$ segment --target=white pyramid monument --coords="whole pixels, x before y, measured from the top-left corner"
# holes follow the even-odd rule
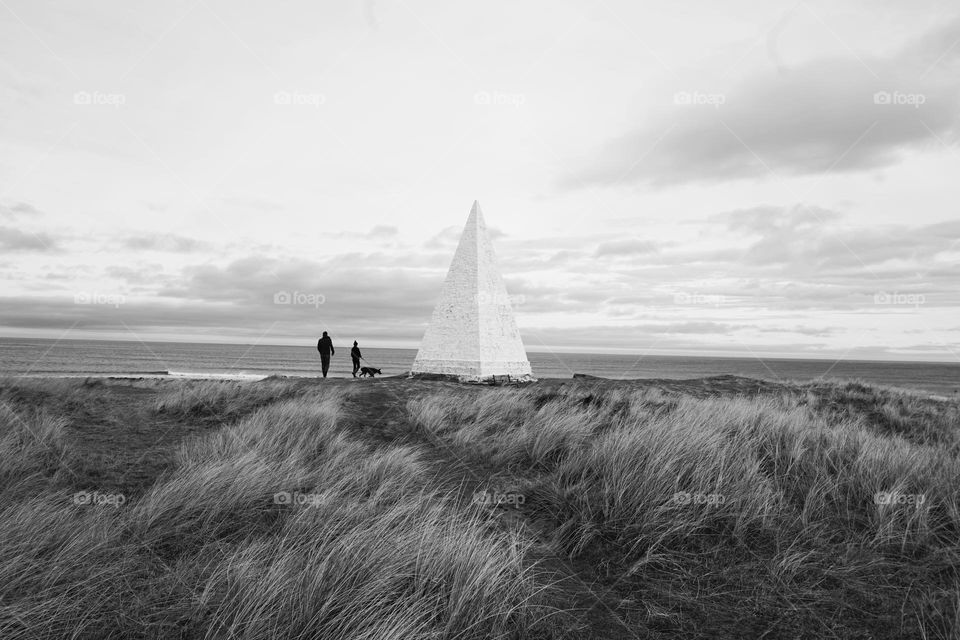
[[[512,379],[532,380],[532,371],[514,317],[511,303],[498,267],[479,204],[475,200],[448,272],[439,299],[411,370],[411,374],[441,374],[474,381],[488,379],[494,376],[508,376]]]

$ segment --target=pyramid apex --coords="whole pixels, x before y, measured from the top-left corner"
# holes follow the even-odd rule
[[[474,200],[470,213],[468,217],[468,226],[471,222],[476,225],[483,224],[484,220],[481,208],[478,200]]]

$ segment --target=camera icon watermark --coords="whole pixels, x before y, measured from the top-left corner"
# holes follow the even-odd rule
[[[296,291],[291,292],[285,291],[279,291],[273,294],[273,303],[279,305],[300,305],[313,306],[316,308],[325,303],[325,296],[321,294]]]
[[[697,91],[681,91],[674,94],[673,99],[674,104],[680,106],[711,106],[717,109],[726,103],[726,96],[722,93],[708,93]]]
[[[317,108],[326,103],[326,95],[319,93],[309,93],[297,91],[279,91],[273,94],[273,100],[274,104],[282,106],[311,106]]]
[[[86,106],[112,106],[117,109],[126,103],[126,98],[125,94],[117,93],[108,93],[97,91],[80,91],[73,94],[73,103],[77,105]]]
[[[896,292],[890,293],[884,291],[880,291],[874,294],[874,304],[879,305],[891,305],[912,306],[917,307],[925,303],[925,296],[922,294],[909,294]]]
[[[74,304],[87,305],[108,305],[117,308],[126,302],[126,298],[123,294],[111,293],[89,292],[79,292],[74,295]]]
[[[103,493],[96,491],[91,492],[81,491],[73,494],[72,499],[73,504],[79,506],[112,506],[116,508],[126,503],[127,499],[125,495],[121,493]]]
[[[486,106],[510,106],[518,108],[527,102],[524,94],[518,93],[508,93],[497,91],[478,91],[474,96],[473,100],[475,104]]]
[[[880,105],[912,106],[917,109],[926,102],[926,98],[925,94],[919,93],[904,93],[896,90],[892,92],[886,91],[879,91],[873,94],[873,104]]]

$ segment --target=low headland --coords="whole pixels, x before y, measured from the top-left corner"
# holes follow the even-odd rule
[[[258,381],[78,378],[8,378],[0,380],[0,635],[8,640],[43,638],[323,638],[327,639],[616,638],[955,638],[960,631],[960,400],[857,382],[779,382],[723,376],[690,380],[545,380],[517,387],[460,384],[395,377],[372,380],[273,378]]]

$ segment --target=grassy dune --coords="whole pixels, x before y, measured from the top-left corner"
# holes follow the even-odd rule
[[[960,631],[960,406],[955,402],[855,383],[761,384],[740,379],[658,383],[552,381],[522,388],[492,388],[390,379],[373,381],[133,382],[25,379],[0,381],[0,638],[601,638],[640,637],[955,638]]]

